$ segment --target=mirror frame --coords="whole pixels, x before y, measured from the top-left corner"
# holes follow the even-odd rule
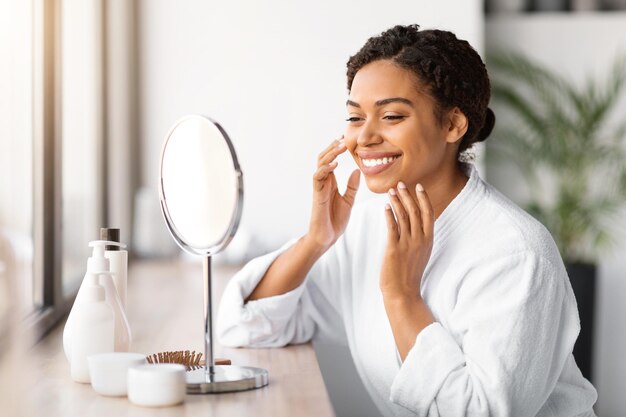
[[[177,244],[184,250],[190,253],[198,255],[210,256],[214,255],[222,250],[230,243],[236,232],[240,222],[243,209],[243,175],[231,140],[226,132],[219,123],[206,116],[196,114],[183,117],[176,121],[165,137],[164,143],[161,152],[159,167],[159,183],[158,185],[161,211],[167,224],[168,230]],[[191,246],[185,242],[175,225],[167,208],[166,199],[163,188],[163,162],[166,149],[172,135],[176,128],[184,122],[191,119],[200,119],[201,121],[213,124],[219,130],[229,149],[233,163],[233,167],[236,173],[236,185],[237,189],[235,205],[235,210],[228,228],[217,244],[212,246],[199,248]]]

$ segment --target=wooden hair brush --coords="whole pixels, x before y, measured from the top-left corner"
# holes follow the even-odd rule
[[[146,359],[150,364],[169,363],[181,364],[186,366],[188,372],[205,366],[206,362],[202,357],[203,353],[197,353],[194,351],[185,350],[187,351],[174,351],[160,352],[148,355]],[[222,358],[214,358],[214,365],[231,365],[231,360]]]

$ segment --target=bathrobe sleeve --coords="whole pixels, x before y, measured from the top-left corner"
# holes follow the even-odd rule
[[[342,318],[339,313],[341,306],[340,293],[341,279],[345,274],[342,256],[345,252],[345,245],[343,235],[314,265],[302,285],[287,293],[244,303],[245,299],[250,295],[275,259],[294,244],[296,240],[292,240],[276,251],[252,260],[232,278],[224,290],[220,305],[216,329],[218,339],[224,346],[241,347],[280,347],[290,344],[306,343],[314,338],[341,344],[347,344]]]
[[[435,322],[420,332],[394,380],[390,392],[390,400],[422,416],[536,416],[553,390],[566,361],[571,354],[579,329],[579,320],[574,297],[563,265],[555,265],[534,253],[522,252],[486,262],[477,263],[462,279],[450,321],[454,326],[454,333],[443,323]]]

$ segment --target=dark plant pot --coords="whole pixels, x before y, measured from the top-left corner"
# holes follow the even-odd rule
[[[584,377],[591,381],[592,372],[593,334],[595,307],[596,277],[596,265],[583,263],[566,263],[566,267],[577,303],[580,319],[581,330],[577,340],[574,346],[573,355]]]
[[[530,0],[530,9],[534,11],[541,12],[553,12],[566,11],[571,10],[571,0]]]

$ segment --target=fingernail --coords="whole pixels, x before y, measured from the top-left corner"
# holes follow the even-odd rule
[[[398,184],[398,188],[401,189],[406,189],[406,186],[401,180]]]
[[[391,188],[390,190],[389,188],[389,194],[393,196],[397,195],[396,194],[396,193],[395,189]]]
[[[342,140],[340,140],[337,146],[339,148],[341,148],[345,147],[345,142]]]
[[[424,190],[423,186],[422,185],[418,183],[416,186],[416,191],[419,192],[423,192]]]
[[[391,207],[389,203],[386,203],[385,208],[387,210],[391,210]]]

